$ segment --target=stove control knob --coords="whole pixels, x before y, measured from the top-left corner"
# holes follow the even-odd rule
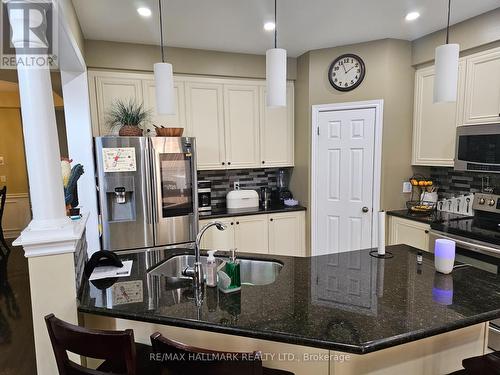
[[[485,198],[480,198],[479,200],[479,204],[482,205],[486,204],[485,203]]]
[[[490,205],[488,206],[494,206],[496,202],[494,199],[490,199],[488,204]]]

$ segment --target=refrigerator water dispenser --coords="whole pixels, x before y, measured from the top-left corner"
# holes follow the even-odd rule
[[[129,177],[113,178],[106,178],[106,197],[109,216],[109,222],[136,221],[135,208],[135,204],[134,181],[133,177],[127,176]]]

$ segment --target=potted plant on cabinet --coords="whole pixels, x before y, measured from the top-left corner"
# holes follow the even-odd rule
[[[118,135],[123,136],[143,136],[143,129],[140,127],[150,118],[150,112],[144,108],[143,103],[138,103],[134,100],[129,100],[128,102],[121,100],[117,100],[112,104],[108,113],[108,124],[112,127],[110,128],[120,127]]]

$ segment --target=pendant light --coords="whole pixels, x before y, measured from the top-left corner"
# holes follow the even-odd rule
[[[287,53],[285,49],[277,48],[277,0],[274,1],[275,10],[275,17],[274,40],[274,48],[266,51],[266,75],[267,93],[266,102],[268,107],[286,107],[287,95],[286,91],[287,65]]]
[[[159,13],[160,33],[161,63],[155,63],[154,66],[155,91],[156,95],[156,112],[159,114],[168,115],[172,115],[176,113],[173,80],[173,69],[171,64],[165,62],[162,15],[162,0],[159,0]]]
[[[449,44],[450,12],[451,14],[451,0],[448,0],[448,17],[446,33],[446,44],[437,47],[435,51],[435,71],[434,94],[434,103],[447,102],[455,102],[457,99],[458,75],[459,61],[459,44]]]

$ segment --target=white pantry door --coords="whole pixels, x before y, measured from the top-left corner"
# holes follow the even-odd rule
[[[364,109],[355,109],[324,111],[319,113],[318,122],[319,129],[316,165],[316,226],[316,244],[315,255],[357,250],[371,247],[373,210],[374,155],[376,108],[366,108]]]

